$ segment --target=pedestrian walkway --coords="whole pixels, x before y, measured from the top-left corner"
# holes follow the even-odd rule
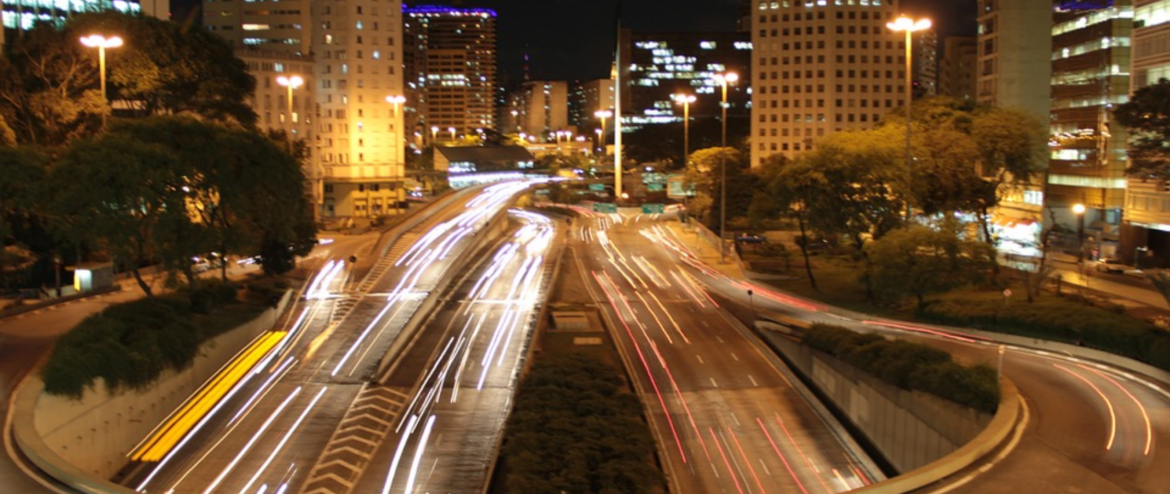
[[[711,236],[700,234],[700,226],[694,225],[683,225],[676,221],[669,221],[664,223],[702,262],[719,271],[730,278],[737,279],[747,279],[736,254],[730,252],[726,259],[722,261],[717,245],[710,244]]]

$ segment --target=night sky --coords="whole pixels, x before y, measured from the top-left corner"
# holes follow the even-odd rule
[[[550,80],[587,80],[607,77],[612,59],[615,0],[479,0],[461,2],[466,6],[486,7],[498,11],[500,81],[520,79],[524,73],[524,54],[529,55],[528,69],[532,78]],[[623,26],[642,31],[734,31],[741,0],[624,0]],[[917,15],[926,15],[935,20],[941,34],[973,34],[976,0],[902,0],[903,11]]]

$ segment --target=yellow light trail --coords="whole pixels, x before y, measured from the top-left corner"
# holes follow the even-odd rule
[[[197,394],[173,414],[130,454],[130,458],[135,461],[152,462],[160,461],[202,418],[227,393],[274,347],[284,338],[287,332],[283,331],[272,331],[255,340],[227,366],[219,371],[208,384],[199,390]]]

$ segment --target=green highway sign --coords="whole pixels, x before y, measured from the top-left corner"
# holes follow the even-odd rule
[[[593,203],[593,212],[598,213],[608,214],[612,214],[617,213],[617,209],[616,204],[612,203]]]
[[[589,185],[589,190],[592,191],[596,191],[600,192],[605,190],[605,184],[601,183],[592,183],[590,184]]]
[[[651,183],[647,185],[647,190],[651,192],[659,192],[664,191],[664,184],[660,183]]]
[[[645,214],[660,214],[664,213],[665,204],[644,204],[642,207],[642,212]]]

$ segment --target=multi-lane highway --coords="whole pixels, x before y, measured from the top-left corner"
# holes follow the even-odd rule
[[[1078,350],[1045,350],[1040,343],[1016,344],[1004,344],[1003,374],[1017,385],[1024,400],[1023,414],[1025,428],[1018,429],[1004,447],[974,467],[925,491],[930,492],[997,493],[1019,492],[1023,488],[1049,493],[1170,493],[1170,456],[1157,447],[1170,439],[1170,394],[1162,383],[1122,369],[1076,356]],[[737,312],[750,314],[755,309],[867,331],[875,331],[899,337],[922,340],[949,350],[964,361],[997,364],[1000,344],[995,335],[961,329],[883,320],[839,309],[792,296],[762,284],[729,277],[702,264],[676,234],[666,235],[677,248],[680,261],[701,285],[738,305]]]
[[[586,286],[613,330],[615,341],[643,397],[660,446],[673,493],[844,492],[882,479],[882,474],[832,419],[804,398],[796,384],[735,326],[734,322],[707,293],[699,263],[660,225],[641,216],[603,215],[580,223],[572,234],[571,253]]]
[[[452,267],[461,268],[477,233],[489,225],[488,221],[505,208],[525,184],[513,183],[492,186],[433,213],[428,219],[404,234],[362,280],[350,276],[350,265],[343,259],[328,260],[305,289],[288,322],[262,337],[256,345],[272,347],[245,370],[226,368],[221,380],[229,383],[222,399],[199,405],[200,396],[192,398],[194,415],[168,420],[132,455],[136,460],[120,482],[144,492],[272,492],[326,485],[335,491],[356,481],[376,451],[381,431],[408,404],[410,396],[392,388],[367,384],[387,351],[412,336],[402,334],[418,307],[454,273]],[[337,443],[339,431],[368,431],[366,435],[345,436]],[[326,459],[327,453],[341,451],[341,457]],[[185,428],[191,431],[182,435],[169,432]],[[353,409],[368,413],[355,417]]]

